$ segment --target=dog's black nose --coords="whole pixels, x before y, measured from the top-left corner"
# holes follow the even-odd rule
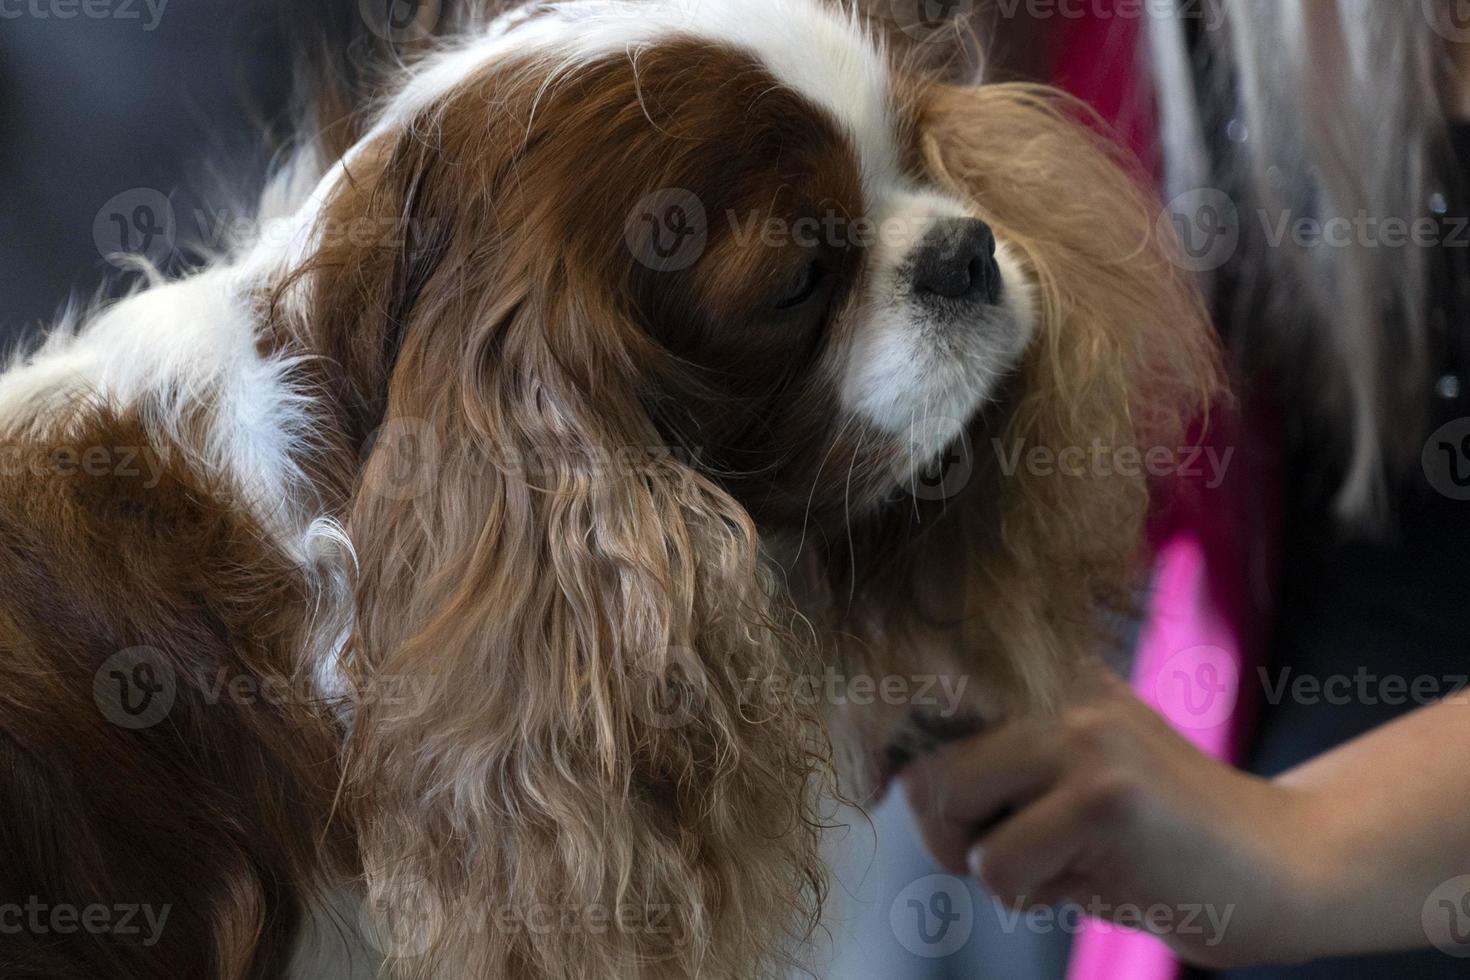
[[[919,246],[913,269],[913,289],[921,298],[936,297],[952,300],[969,300],[998,303],[1001,293],[1001,275],[996,259],[996,240],[989,226],[979,219],[955,218],[938,221]]]

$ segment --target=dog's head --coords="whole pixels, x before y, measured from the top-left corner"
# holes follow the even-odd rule
[[[358,563],[356,620],[348,655],[360,687],[402,678],[408,699],[365,699],[354,721],[367,865],[387,907],[427,881],[441,910],[423,969],[497,976],[754,976],[810,917],[821,891],[813,796],[828,765],[818,669],[975,675],[1000,703],[1042,698],[1062,663],[1098,637],[1097,614],[1125,593],[1147,496],[1141,474],[1056,473],[1006,463],[1033,448],[1164,446],[1213,382],[1213,357],[1196,299],[1167,261],[1144,196],[1065,104],[1036,89],[953,89],[836,0],[584,0],[524,8],[418,63],[317,193],[296,271],[276,299],[321,359],[342,445],[370,444],[365,466],[336,470]],[[544,935],[513,917],[546,901],[614,916],[617,928]],[[935,460],[963,459],[965,479],[930,479]],[[883,724],[860,725],[867,755],[882,752]]]
[[[637,447],[676,446],[770,533],[818,522],[830,528],[873,511],[951,442],[1015,371],[1035,328],[1035,291],[1018,246],[989,224],[982,209],[924,160],[919,128],[934,86],[927,77],[902,73],[863,20],[836,3],[582,2],[526,9],[456,50],[431,57],[349,158],[344,176],[358,185],[331,205],[343,227],[368,214],[405,235],[401,254],[375,251],[372,258],[401,264],[383,285],[414,296],[408,318],[437,314],[436,339],[503,345],[526,333],[562,371],[536,375],[551,401],[581,399],[603,419],[625,410]]]

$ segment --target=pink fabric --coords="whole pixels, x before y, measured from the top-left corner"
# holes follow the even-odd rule
[[[1138,157],[1149,173],[1159,175],[1154,102],[1150,86],[1137,84],[1143,25],[1135,2],[1128,0],[1093,0],[1086,13],[1079,11],[1040,22],[1046,32],[1053,83],[1090,104],[1114,129],[1113,134]]]
[[[1201,535],[1188,527],[1180,528],[1159,552],[1150,615],[1141,639],[1134,671],[1134,685],[1139,695],[1209,755],[1232,760],[1239,740],[1238,715],[1240,683],[1249,665],[1227,607],[1234,605],[1230,597],[1218,598]],[[1151,936],[1090,922],[1075,942],[1068,980],[1170,980],[1180,975],[1179,965],[1163,942]]]
[[[1176,479],[1167,486],[1152,590],[1134,664],[1133,683],[1138,695],[1205,752],[1218,759],[1237,763],[1254,721],[1259,686],[1252,683],[1255,668],[1264,662],[1268,642],[1279,520],[1275,512],[1280,476],[1270,441],[1250,438],[1252,430],[1271,431],[1264,425],[1248,427],[1227,411],[1219,410],[1201,447],[1203,460],[1197,476]],[[1160,939],[1105,924],[1090,923],[1076,939],[1068,980],[1173,980],[1181,975],[1180,966]]]
[[[1275,582],[1280,474],[1272,433],[1280,431],[1263,418],[1242,419],[1221,408],[1202,447],[1218,461],[1230,454],[1223,480],[1186,476],[1159,488],[1165,503],[1153,532],[1157,550],[1152,591],[1135,661],[1133,684],[1138,694],[1205,752],[1234,763],[1248,739],[1254,717],[1254,669],[1264,662]],[[1121,6],[1127,0],[1098,0],[1085,16],[1046,23],[1055,83],[1090,103],[1153,173],[1159,173],[1153,102],[1148,85],[1140,83],[1142,23]],[[1094,921],[1076,937],[1068,980],[1176,980],[1184,971],[1161,940]]]

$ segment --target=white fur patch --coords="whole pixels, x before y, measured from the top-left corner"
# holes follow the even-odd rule
[[[257,347],[257,321],[248,299],[248,285],[229,267],[220,267],[177,282],[154,286],[105,308],[75,332],[56,331],[40,350],[0,376],[0,432],[22,425],[47,431],[49,418],[66,418],[69,406],[94,402],[121,411],[146,403],[158,411],[151,416],[161,448],[192,452],[207,470],[227,477],[249,501],[269,528],[285,533],[290,524],[284,502],[298,493],[303,480],[291,454],[311,433],[306,411],[309,399],[289,386],[292,359],[262,357]],[[206,407],[211,421],[202,443],[182,430],[191,406]]]
[[[641,48],[675,37],[695,37],[741,49],[756,57],[782,82],[825,111],[854,142],[867,191],[873,196],[898,179],[899,167],[888,63],[875,38],[866,30],[855,10],[818,0],[575,0],[526,4],[499,17],[472,38],[417,63],[401,88],[379,108],[375,121],[363,139],[324,174],[298,210],[287,233],[273,237],[289,243],[256,250],[244,261],[261,272],[295,265],[309,254],[317,241],[318,217],[340,182],[347,178],[357,153],[386,134],[403,129],[484,68],[503,59],[533,56],[544,61],[545,89],[585,63],[623,52],[635,65]]]
[[[871,184],[891,179],[898,172],[899,156],[894,136],[891,82],[887,58],[854,9],[814,0],[576,0],[522,7],[493,22],[483,36],[427,60],[394,98],[384,105],[373,135],[404,126],[486,65],[506,57],[540,53],[553,63],[546,83],[586,62],[623,51],[635,64],[641,47],[679,36],[697,37],[743,50],[756,57],[783,83],[828,112],[858,146],[865,177]]]
[[[996,256],[1004,286],[1001,306],[981,312],[973,322],[935,322],[917,305],[904,274],[910,255],[938,220],[973,216],[960,202],[940,193],[898,190],[879,203],[881,233],[869,259],[869,288],[857,316],[859,321],[843,372],[841,392],[845,405],[880,429],[903,439],[920,464],[947,447],[1019,360],[1034,330],[1034,298],[1011,246],[999,241]]]
[[[293,457],[314,438],[307,409],[313,396],[293,385],[293,358],[262,356],[257,345],[261,325],[251,300],[259,288],[295,267],[316,246],[320,214],[353,162],[354,152],[332,164],[304,153],[263,193],[258,220],[275,228],[238,243],[210,269],[177,282],[159,283],[101,310],[76,330],[58,329],[44,346],[0,375],[0,433],[44,422],[82,399],[95,399],[120,411],[144,403],[159,408],[156,438],[197,456],[197,463],[231,482],[288,554],[308,568],[323,545],[334,544],[339,555],[350,553],[350,542],[334,540]],[[476,37],[423,60],[382,108],[361,147],[412,120],[486,66],[501,58],[534,55],[545,59],[546,85],[591,59],[624,52],[635,64],[641,47],[684,35],[729,45],[750,52],[781,81],[824,110],[854,141],[870,201],[886,201],[900,178],[887,60],[853,9],[817,0],[576,0],[570,3],[531,4],[491,23]],[[211,425],[202,440],[182,425],[193,407],[205,408]],[[903,380],[880,372],[870,383],[875,390]],[[336,624],[324,625],[323,649],[334,648]],[[334,667],[323,663],[322,687],[332,690]],[[287,303],[302,297],[310,284],[302,278]],[[905,409],[891,406],[881,409],[896,419]]]

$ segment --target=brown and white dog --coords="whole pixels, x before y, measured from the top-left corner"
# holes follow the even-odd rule
[[[811,677],[966,677],[974,719],[1044,706],[1071,658],[1103,642],[1103,613],[1126,604],[1148,496],[1144,478],[1112,470],[1006,465],[1031,448],[1170,446],[1216,383],[1215,351],[1195,294],[1172,263],[1146,196],[1064,99],[1034,87],[953,87],[867,12],[830,0],[579,0],[492,17],[407,63],[339,160],[304,150],[266,194],[280,220],[193,276],[149,287],[66,325],[0,375],[0,898],[48,909],[130,906],[172,910],[153,942],[118,929],[0,928],[0,973],[9,978],[262,978],[284,976],[307,910],[323,896],[360,889],[380,923],[394,976],[523,980],[752,978],[776,975],[812,930],[824,891],[818,839],[836,757],[860,794],[916,743],[912,710],[842,710],[806,695]],[[959,464],[930,480],[936,458]]]

